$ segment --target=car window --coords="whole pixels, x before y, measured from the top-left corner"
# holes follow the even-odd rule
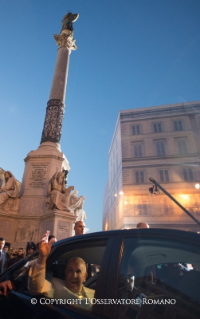
[[[86,244],[71,245],[69,250],[69,246],[58,247],[58,248],[52,258],[47,262],[46,271],[44,269],[38,271],[36,276],[32,274],[29,278],[29,294],[35,297],[37,294],[43,297],[43,303],[49,302],[44,300],[44,298],[53,300],[50,304],[59,304],[60,307],[71,307],[84,310],[91,312],[93,304],[92,300],[95,296],[96,287],[100,271],[101,271],[101,265],[106,246],[106,241]],[[66,267],[69,261],[75,260],[73,259],[77,257],[76,261],[78,264],[78,269],[76,269],[76,274],[68,279],[66,276]],[[80,265],[80,260],[84,260],[87,273],[87,278],[81,277],[85,272]],[[79,285],[82,279],[85,279],[81,285],[81,291],[77,292],[73,290],[74,286]],[[39,290],[35,291],[35,281],[39,279],[41,283]],[[45,272],[44,276],[44,280],[40,276],[41,272]],[[71,271],[75,271],[68,268],[67,274]],[[80,281],[76,278],[80,278]],[[30,279],[32,275],[32,279]]]
[[[192,245],[168,240],[126,239],[125,241],[119,276],[118,297],[120,301],[118,304],[118,318],[143,318],[146,313],[148,319],[171,318],[180,318],[184,319],[195,318],[199,318],[200,304],[200,254],[199,247]]]
[[[5,281],[6,280],[10,280],[13,284],[13,290],[18,292],[22,292],[28,294],[27,281],[28,283],[28,274],[31,267],[35,262],[39,254],[35,253],[33,255],[28,258],[26,258],[16,264],[12,267],[8,269],[5,273],[1,275],[1,282]]]

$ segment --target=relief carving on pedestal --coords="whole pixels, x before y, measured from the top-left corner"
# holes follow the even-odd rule
[[[19,209],[19,198],[18,200],[19,191],[17,183],[15,178],[11,172],[9,171],[4,172],[5,184],[0,190],[0,209],[11,211],[18,211]]]
[[[39,226],[35,224],[36,225],[33,225],[27,222],[28,223],[20,223],[18,224],[18,228],[15,234],[15,237],[14,241],[16,242],[25,241],[31,241],[36,242],[38,241],[39,233]]]
[[[21,199],[20,202],[20,211],[23,215],[23,213],[26,215],[43,215],[43,206],[45,202],[45,200],[33,199]]]

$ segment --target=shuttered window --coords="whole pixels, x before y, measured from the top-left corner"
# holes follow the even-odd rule
[[[166,141],[160,140],[162,141],[157,141],[155,142],[156,150],[156,155],[159,156],[164,156],[166,155],[165,142]]]
[[[159,170],[160,180],[160,182],[169,182],[169,174],[168,170]]]
[[[174,124],[174,130],[177,131],[182,131],[183,129],[183,124],[182,120],[177,120],[173,122]]]
[[[187,143],[185,139],[177,139],[178,153],[180,154],[184,154],[188,153]]]
[[[194,181],[194,174],[192,169],[190,168],[186,169],[183,169],[183,177],[185,181]]]
[[[132,128],[132,134],[135,135],[140,135],[141,133],[141,126],[139,125],[133,125]]]
[[[160,122],[156,123],[153,123],[153,129],[154,133],[158,133],[163,132],[162,125],[162,123]]]
[[[145,182],[144,173],[144,171],[135,171],[135,180],[136,184],[141,184]]]
[[[138,144],[133,144],[133,149],[134,157],[142,157],[143,155],[143,147],[142,143],[136,143]]]

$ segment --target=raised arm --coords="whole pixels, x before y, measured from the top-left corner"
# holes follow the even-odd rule
[[[52,297],[53,292],[52,289],[51,283],[45,279],[46,277],[46,260],[51,250],[52,244],[55,240],[53,237],[48,243],[49,231],[46,231],[42,238],[40,242],[39,249],[39,255],[37,260],[31,268],[29,272],[28,288],[30,293],[33,294],[45,293],[48,297]]]

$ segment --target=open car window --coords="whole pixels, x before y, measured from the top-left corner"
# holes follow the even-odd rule
[[[90,312],[93,305],[92,300],[95,296],[97,283],[101,269],[101,265],[106,247],[106,241],[99,241],[91,244],[77,244],[59,247],[55,252],[55,253],[47,262],[46,269],[38,270],[37,273],[29,277],[29,294],[35,297],[39,296],[48,299],[54,300],[53,304],[58,304],[62,307],[71,307],[80,308]],[[83,282],[81,291],[75,292],[68,287],[66,283],[66,267],[68,262],[75,257],[83,260],[86,263],[87,277]],[[35,284],[38,279],[41,284],[37,284],[38,290],[35,289]],[[76,284],[77,278],[73,278],[73,284]],[[42,273],[44,273],[44,278],[42,277]]]
[[[30,255],[29,258],[25,258],[20,261],[13,266],[9,268],[6,272],[1,275],[1,282],[6,281],[4,280],[9,280],[12,282],[13,286],[13,290],[17,292],[22,292],[26,294],[29,294],[27,285],[28,281],[28,274],[30,269],[37,259],[38,257],[38,253],[34,253],[31,257]]]
[[[118,295],[121,301],[118,305],[118,318],[139,318],[148,314],[148,318],[154,319],[165,318],[170,318],[172,313],[177,318],[187,319],[192,318],[199,318],[200,308],[200,251],[198,246],[177,242],[170,240],[163,240],[141,239],[137,240],[129,238],[125,240],[124,249],[119,276]]]

